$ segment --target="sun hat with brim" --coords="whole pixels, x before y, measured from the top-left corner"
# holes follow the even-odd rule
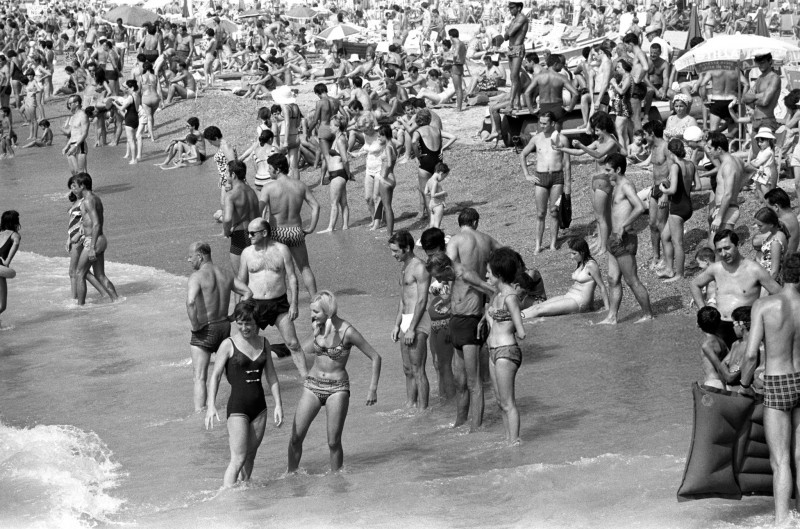
[[[280,86],[271,92],[271,96],[275,103],[279,105],[283,105],[294,104],[296,100],[292,92],[290,87],[283,85],[285,86]]]
[[[773,140],[777,139],[776,138],[769,127],[763,127],[759,128],[758,132],[755,136],[755,139],[763,138]]]

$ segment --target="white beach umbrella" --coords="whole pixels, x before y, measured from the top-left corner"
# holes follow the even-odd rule
[[[755,56],[771,53],[774,60],[782,62],[800,61],[800,48],[796,45],[778,40],[755,35],[720,35],[710,39],[687,52],[674,62],[674,67],[679,71],[685,71],[694,68],[697,72],[715,69],[727,69],[737,67],[740,63],[753,60]]]
[[[339,24],[320,32],[315,38],[320,40],[324,40],[330,42],[337,40],[343,40],[348,37],[362,33],[364,29],[357,26],[353,26],[346,24]]]

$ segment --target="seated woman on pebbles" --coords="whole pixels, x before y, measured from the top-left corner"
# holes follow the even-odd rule
[[[523,319],[528,320],[538,317],[564,315],[585,312],[591,309],[593,304],[595,288],[599,288],[606,310],[609,305],[608,293],[602,278],[598,263],[592,258],[587,242],[582,238],[571,238],[568,244],[570,251],[570,257],[577,265],[572,275],[574,282],[566,294],[551,298],[539,304],[534,305],[522,311]]]

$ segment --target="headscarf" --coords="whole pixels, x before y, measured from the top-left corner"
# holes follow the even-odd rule
[[[693,102],[693,98],[690,96],[683,93],[679,93],[675,95],[673,99],[673,103],[677,101],[681,101],[687,106],[687,110],[691,108]]]

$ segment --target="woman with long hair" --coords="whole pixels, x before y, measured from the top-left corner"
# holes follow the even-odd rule
[[[328,227],[317,233],[326,233],[334,231],[339,215],[342,215],[342,230],[349,230],[349,206],[347,200],[347,191],[346,187],[347,181],[353,179],[349,161],[349,155],[347,150],[348,142],[347,132],[348,122],[343,116],[336,114],[330,118],[330,126],[336,133],[326,159],[327,173],[323,180],[323,185],[329,185],[330,195],[330,205],[331,209]]]
[[[342,433],[349,406],[350,394],[350,383],[346,367],[352,346],[361,350],[372,362],[371,380],[366,401],[368,407],[377,402],[377,389],[381,368],[381,357],[353,325],[338,316],[336,298],[330,291],[322,290],[313,297],[310,305],[313,330],[312,346],[315,357],[314,363],[305,380],[303,392],[297,405],[288,452],[288,472],[297,472],[302,454],[302,445],[309,428],[322,406],[326,406],[327,416],[327,432],[331,471],[338,471],[343,463]]]
[[[250,481],[255,458],[263,438],[266,427],[268,412],[262,380],[266,379],[275,403],[274,422],[277,427],[283,423],[283,412],[278,378],[273,364],[269,342],[259,335],[259,330],[255,320],[256,304],[249,300],[239,302],[234,309],[233,318],[240,332],[225,340],[217,351],[213,372],[209,382],[205,423],[207,429],[213,428],[214,418],[220,421],[215,402],[223,370],[231,387],[231,392],[227,405],[227,421],[231,458],[224,475],[223,487],[233,486],[240,477],[242,481]]]
[[[684,277],[685,263],[684,238],[684,224],[692,215],[693,209],[690,191],[700,182],[696,177],[696,166],[686,158],[686,151],[682,140],[675,138],[668,141],[668,149],[670,165],[669,174],[669,181],[662,182],[658,185],[663,194],[658,201],[658,208],[669,208],[668,220],[661,233],[661,241],[664,251],[664,268],[656,271],[659,277],[665,278],[665,282],[676,281]]]
[[[125,88],[128,94],[120,101],[115,99],[114,103],[118,111],[123,117],[127,141],[126,146],[126,153],[124,159],[130,158],[129,164],[136,164],[141,158],[141,145],[140,138],[137,133],[139,125],[139,107],[141,104],[141,98],[138,83],[132,79],[128,79],[125,84]]]
[[[19,213],[14,210],[4,211],[0,219],[0,315],[7,309],[7,279],[13,279],[16,275],[16,271],[9,267],[19,247],[21,241],[21,237],[19,233],[20,228]]]
[[[138,133],[140,141],[145,129],[149,130],[150,137],[153,142],[157,140],[154,130],[154,115],[160,104],[161,100],[159,93],[159,85],[158,80],[154,74],[153,64],[148,61],[143,64],[143,70],[141,78],[141,114],[145,119],[140,125]]]
[[[576,264],[576,268],[572,274],[573,284],[566,294],[548,299],[540,304],[534,305],[522,311],[523,318],[527,320],[533,318],[545,316],[555,316],[589,311],[592,307],[595,289],[599,288],[602,297],[605,310],[609,307],[608,292],[602,277],[599,265],[591,255],[587,242],[582,238],[576,238],[569,239],[568,245],[570,252],[570,257]]]

